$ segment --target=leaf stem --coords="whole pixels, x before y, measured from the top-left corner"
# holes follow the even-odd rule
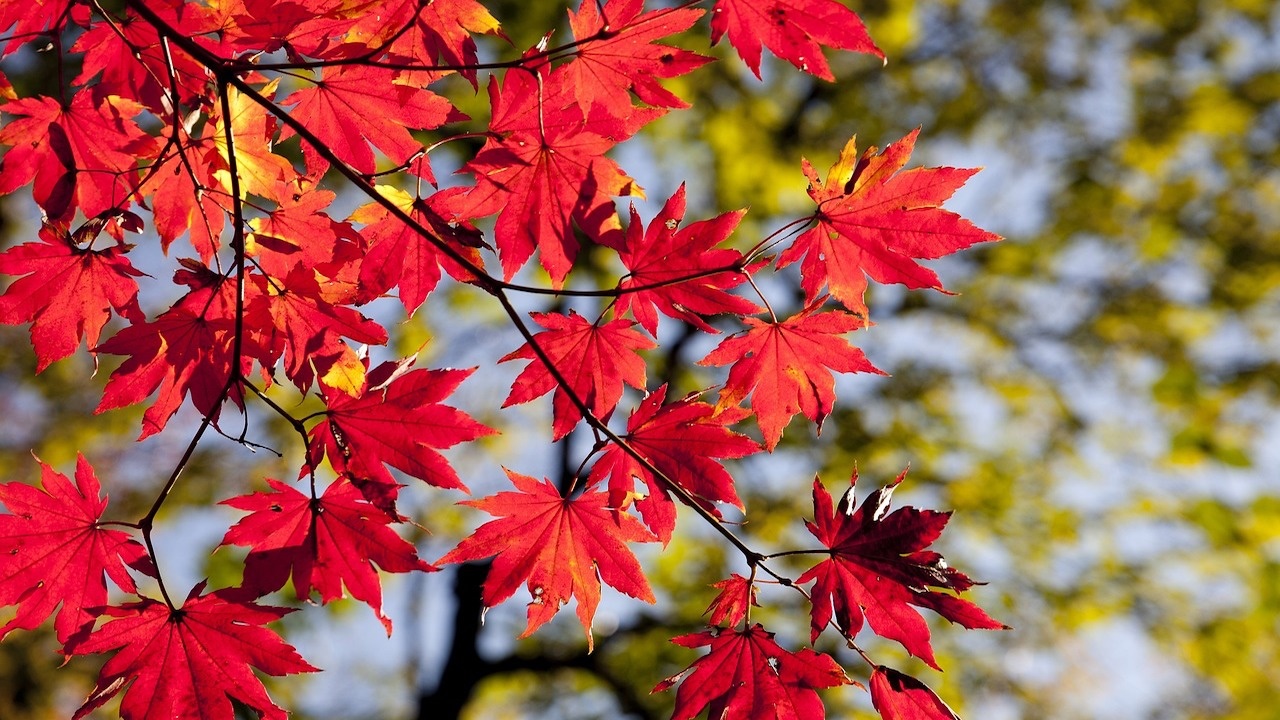
[[[770,559],[789,556],[823,554],[833,554],[832,550],[828,548],[820,549],[791,550],[768,554],[763,557]]]

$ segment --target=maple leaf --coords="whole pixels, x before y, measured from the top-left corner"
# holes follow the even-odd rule
[[[108,499],[100,496],[100,483],[88,461],[79,454],[74,483],[37,458],[41,468],[41,489],[18,482],[0,484],[0,500],[12,514],[0,514],[0,556],[7,558],[0,570],[0,606],[18,605],[16,616],[0,628],[0,639],[16,628],[33,629],[59,609],[54,629],[60,642],[66,642],[78,631],[93,622],[94,614],[90,609],[107,604],[106,576],[127,593],[138,591],[126,566],[154,574],[146,549],[123,531],[103,528],[101,521]]]
[[[588,114],[568,93],[564,72],[555,72],[541,82],[523,72],[506,73],[501,84],[492,79],[488,88],[493,112],[489,129],[499,137],[491,138],[462,170],[475,176],[477,185],[450,206],[456,219],[469,220],[498,213],[494,234],[505,278],[509,281],[537,250],[554,287],[561,288],[580,249],[575,227],[596,243],[616,247],[622,236],[612,197],[627,195],[643,197],[643,191],[604,153],[633,134],[648,115],[632,112],[625,122],[602,112]]]
[[[196,410],[216,417],[232,368],[235,325],[235,284],[194,261],[186,260],[183,269],[175,273],[175,281],[192,289],[152,322],[135,322],[95,348],[95,352],[130,356],[111,374],[95,414],[141,402],[159,387],[160,392],[154,404],[144,412],[140,440],[161,431],[189,393]],[[246,337],[240,371],[246,374],[253,356],[263,354],[253,349],[253,337]],[[228,397],[238,404],[241,400],[239,387],[233,387]]]
[[[437,487],[466,490],[456,472],[438,450],[495,433],[463,412],[440,402],[451,394],[475,369],[407,370],[408,364],[387,362],[368,373],[365,385],[356,396],[322,385],[327,408],[324,421],[311,429],[311,466],[315,467],[323,450],[336,470],[390,485],[395,483],[384,463]]]
[[[418,558],[415,547],[400,537],[389,525],[398,520],[366,500],[351,480],[341,476],[316,500],[279,481],[266,479],[273,492],[259,492],[223,501],[224,505],[251,512],[228,530],[221,543],[252,547],[245,561],[245,585],[259,596],[282,588],[291,576],[298,599],[307,599],[314,587],[325,604],[341,597],[344,584],[353,597],[371,606],[390,637],[391,621],[381,612],[381,587],[374,565],[386,572],[430,571],[436,569]]]
[[[974,604],[950,594],[927,589],[933,587],[962,592],[973,586],[973,580],[948,566],[941,555],[924,549],[939,537],[951,513],[905,507],[890,512],[891,493],[906,475],[905,469],[891,484],[876,490],[854,511],[856,469],[848,489],[835,509],[827,489],[815,478],[813,493],[815,521],[805,523],[811,533],[831,551],[831,556],[808,570],[797,579],[797,584],[816,581],[811,594],[811,637],[815,640],[834,615],[841,632],[851,640],[862,627],[864,616],[876,634],[899,642],[912,654],[938,670],[930,644],[928,627],[921,615],[911,605],[929,607],[951,621],[971,629],[1008,629]]]
[[[863,23],[856,13],[835,0],[718,0],[711,13],[712,44],[716,43],[727,33],[729,41],[753,73],[760,79],[762,45],[801,70],[828,81],[835,81],[822,50],[822,46],[870,54],[883,59],[884,55],[870,38]]]
[[[422,66],[432,66],[440,63],[455,67],[475,87],[476,81],[477,46],[471,34],[488,34],[507,39],[498,22],[484,6],[474,0],[437,0],[424,4],[417,0],[389,0],[370,10],[351,29],[347,36],[348,42],[366,47],[386,47],[393,57],[405,59]]]
[[[66,650],[70,655],[118,651],[104,664],[95,688],[74,716],[74,720],[85,717],[123,690],[120,712],[124,720],[169,720],[176,717],[195,717],[211,720],[233,720],[237,715],[231,702],[232,698],[260,712],[263,720],[286,720],[287,714],[273,703],[251,667],[274,676],[317,671],[275,633],[262,626],[293,611],[289,609],[260,605],[231,599],[220,593],[203,594],[203,581],[193,589],[181,608],[174,609],[148,598],[118,607],[107,607],[102,613],[112,619],[81,641],[75,642]]]
[[[472,0],[449,0],[431,3],[418,9],[418,22],[414,29],[421,34],[422,44],[433,64],[437,56],[452,65],[473,65],[477,63],[476,45],[470,34],[490,34],[506,40],[506,36],[501,30],[499,22],[479,3]],[[464,68],[461,72],[475,85],[475,68]],[[392,52],[399,51],[399,46],[392,46]],[[410,44],[407,38],[404,44]]]
[[[287,278],[300,268],[311,271],[319,286],[316,293],[320,301],[334,306],[359,302],[361,295],[358,281],[364,249],[364,240],[348,222],[334,220],[325,210],[337,196],[334,192],[320,189],[311,178],[302,178],[279,189],[277,208],[264,216],[250,221],[251,234],[246,252],[255,258],[255,265],[266,275],[276,279]]]
[[[53,98],[43,97],[23,98],[4,104],[4,113],[17,116],[0,129],[0,144],[12,146],[0,162],[0,194],[7,194],[34,180],[33,197],[50,219],[70,219],[70,213],[78,209],[87,217],[105,216],[128,205],[137,187],[139,160],[148,158],[157,150],[154,139],[142,131],[131,119],[144,110],[136,101],[112,95],[100,97],[92,91],[76,92],[66,108]]]
[[[413,138],[408,128],[433,129],[448,122],[466,119],[447,100],[402,78],[399,71],[376,67],[355,65],[324,69],[321,79],[313,81],[315,86],[296,91],[280,101],[282,105],[296,105],[292,112],[294,118],[304,123],[313,134],[354,169],[367,175],[375,171],[374,157],[368,146],[370,142],[396,165],[403,164],[409,157],[422,150],[422,144]],[[291,136],[293,132],[286,127],[282,140]]]
[[[663,385],[647,396],[629,417],[625,442],[673,482],[687,492],[706,509],[719,514],[712,503],[722,502],[741,508],[742,504],[734,488],[733,478],[716,459],[745,457],[758,451],[761,447],[748,437],[732,432],[727,426],[741,419],[745,413],[729,411],[718,414],[713,406],[695,400],[695,394],[664,405],[667,387]],[[633,501],[648,526],[663,543],[669,542],[675,524],[675,507],[667,487],[620,445],[611,442],[592,468],[589,478],[592,484],[609,477],[609,499],[612,506],[623,510]],[[635,493],[635,478],[647,485],[647,493]]]
[[[712,58],[683,49],[654,43],[660,39],[688,30],[704,12],[699,9],[661,9],[642,14],[644,0],[610,0],[601,7],[597,0],[583,0],[577,13],[570,11],[570,23],[575,40],[580,41],[576,59],[566,66],[575,95],[584,106],[600,104],[615,114],[628,114],[632,108],[628,91],[634,91],[637,97],[650,106],[668,108],[688,108],[688,104],[661,86],[657,79],[679,77],[711,62]]]
[[[171,82],[175,84],[185,104],[193,105],[209,93],[211,74],[190,56],[175,46],[163,47],[155,26],[142,20],[130,9],[124,8],[123,19],[118,16],[110,23],[94,23],[77,39],[70,51],[84,54],[79,74],[72,82],[72,86],[86,86],[96,79],[94,92],[118,95],[139,101],[160,118],[172,113]],[[209,12],[199,4],[167,0],[149,4],[152,10],[194,37],[214,29],[208,24]]]
[[[593,647],[591,625],[600,597],[600,580],[629,596],[651,603],[656,601],[637,560],[625,543],[656,540],[636,518],[608,507],[606,493],[589,491],[574,499],[563,498],[553,484],[507,470],[507,474],[517,490],[462,503],[482,510],[500,518],[485,523],[438,561],[440,565],[495,557],[481,593],[485,607],[492,607],[510,597],[523,581],[533,598],[528,607],[528,624],[521,637],[527,637],[552,618],[571,597],[577,598],[577,614],[586,632],[590,651]]]
[[[746,210],[729,212],[710,220],[696,222],[676,231],[685,213],[685,187],[682,183],[645,231],[633,204],[625,242],[619,256],[630,273],[619,282],[618,312],[631,311],[646,330],[656,337],[658,321],[656,309],[671,317],[687,321],[706,332],[717,332],[699,316],[719,313],[752,314],[760,311],[759,306],[726,291],[747,281],[746,272],[720,269],[734,267],[744,259],[740,252],[730,249],[713,249],[732,233]]]
[[[0,57],[6,56],[13,52],[24,42],[42,37],[44,31],[62,23],[68,10],[66,0],[32,0],[28,2],[7,2],[0,4],[0,33],[9,30],[0,41]]]
[[[24,276],[12,283],[0,298],[0,322],[11,324],[31,322],[30,335],[37,358],[37,373],[54,361],[70,356],[84,338],[91,348],[97,345],[101,331],[110,316],[110,309],[133,321],[146,320],[137,300],[138,286],[134,278],[145,274],[135,269],[124,254],[133,246],[120,242],[99,250],[89,249],[94,238],[108,220],[92,219],[72,234],[65,222],[46,223],[39,232],[40,242],[28,243],[11,248],[0,255],[0,273]],[[79,247],[88,237],[86,248]]]
[[[353,3],[346,0],[302,0],[295,2],[288,0],[237,0],[233,2],[216,3],[222,15],[222,22],[219,28],[222,44],[231,51],[272,52],[282,49],[292,58],[303,56],[328,57],[332,49],[331,36],[341,36],[356,20],[351,10],[359,11],[361,3]]]
[[[217,158],[216,148],[212,140],[205,138],[189,138],[185,145],[179,146],[159,159],[140,188],[141,192],[152,196],[153,226],[160,237],[162,251],[167,253],[172,242],[185,233],[189,234],[190,243],[198,252],[202,262],[209,264],[220,246],[220,238],[227,213],[219,201],[225,201],[225,197],[209,190],[219,185],[214,175],[216,168],[209,163],[210,158]]]
[[[879,666],[873,671],[869,684],[873,705],[884,720],[959,720],[957,715],[925,685],[918,680],[886,666]]]
[[[399,298],[409,314],[413,314],[439,282],[442,266],[456,279],[465,281],[474,279],[474,275],[450,259],[433,244],[378,203],[371,203],[354,211],[351,220],[368,224],[360,232],[370,244],[361,268],[360,282],[363,287],[363,298],[372,299],[395,286],[399,288]],[[438,237],[477,267],[483,267],[483,260],[478,250],[483,244],[479,232],[467,224],[455,223],[453,228],[443,218],[440,204],[456,193],[454,188],[434,194],[424,200],[390,186],[378,186],[378,193],[407,213],[422,227],[435,230]]]
[[[868,276],[880,283],[900,283],[912,289],[929,288],[944,290],[936,273],[918,264],[916,259],[935,259],[978,243],[999,240],[999,236],[976,227],[962,217],[939,207],[978,169],[918,168],[900,172],[910,157],[918,134],[918,129],[878,153],[873,145],[859,159],[854,138],[849,140],[823,183],[807,160],[803,162],[810,197],[818,204],[815,226],[805,231],[778,259],[779,269],[802,258],[802,286],[811,301],[824,287],[848,309],[866,318],[867,312],[864,297]]]
[[[252,98],[231,87],[227,89],[231,117],[229,125],[220,110],[213,114],[212,121],[206,124],[205,136],[212,141],[222,165],[212,173],[226,192],[232,192],[227,136],[228,128],[233,137],[240,188],[242,196],[253,195],[277,199],[276,190],[285,179],[296,175],[292,165],[287,159],[272,152],[273,137],[276,132],[276,120]],[[264,97],[271,98],[280,81],[274,80],[257,92]]]
[[[673,720],[691,720],[705,707],[709,707],[709,717],[749,720],[808,720],[825,717],[825,711],[816,689],[835,687],[851,683],[839,665],[829,656],[805,648],[794,654],[785,650],[773,640],[774,635],[757,624],[740,631],[725,631],[715,628],[674,638],[671,642],[690,648],[710,646],[710,653],[700,658],[684,671],[667,678],[656,686],[652,692],[665,691],[679,682]]]
[[[635,322],[619,319],[602,324],[592,324],[572,310],[568,316],[557,313],[531,313],[532,318],[546,330],[536,334],[533,339],[568,383],[568,391],[559,385],[528,342],[502,358],[499,363],[522,358],[531,361],[515,380],[503,407],[528,402],[553,390],[553,439],[558,440],[568,434],[583,416],[567,394],[572,392],[601,420],[612,412],[622,395],[624,383],[638,389],[643,389],[646,381],[645,362],[637,353],[657,346],[654,342],[633,329]]]
[[[835,400],[833,372],[858,372],[884,374],[868,361],[863,353],[840,336],[864,326],[864,322],[854,315],[839,311],[819,313],[824,299],[819,299],[794,316],[781,322],[745,318],[747,332],[727,338],[697,364],[715,366],[733,363],[717,407],[734,406],[749,394],[767,449],[771,452],[776,446],[786,425],[795,414],[802,413],[820,427],[831,411]]]
[[[726,621],[732,626],[744,621],[750,606],[760,607],[756,597],[756,589],[753,583],[746,578],[734,573],[729,578],[713,584],[712,587],[720,589],[720,592],[709,606],[705,612],[710,614],[708,625],[716,626]]]
[[[313,268],[299,265],[282,278],[271,278],[257,274],[248,277],[255,291],[246,303],[245,320],[262,331],[261,350],[257,357],[264,367],[271,367],[283,356],[286,374],[301,391],[309,388],[317,375],[324,376],[340,359],[354,353],[341,338],[346,337],[359,343],[381,345],[389,339],[384,327],[349,307],[329,302],[322,296],[320,282]]]

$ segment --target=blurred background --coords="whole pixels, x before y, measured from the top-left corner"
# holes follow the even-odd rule
[[[867,642],[874,657],[921,677],[966,719],[1280,718],[1280,43],[1280,7],[1266,0],[863,1],[855,6],[889,59],[886,68],[867,56],[829,55],[838,84],[826,84],[767,63],[760,83],[723,47],[708,49],[703,25],[682,46],[724,58],[668,86],[694,106],[658,122],[622,149],[617,159],[647,189],[646,220],[682,180],[689,182],[689,221],[746,205],[751,211],[735,242],[744,247],[810,208],[798,162],[805,156],[824,174],[850,135],[880,147],[921,126],[914,165],[986,166],[948,206],[1008,239],[933,264],[954,296],[874,287],[870,296],[872,328],[852,338],[891,378],[841,377],[838,410],[817,438],[797,422],[773,456],[733,465],[751,520],[741,531],[763,547],[803,546],[814,473],[836,490],[857,463],[866,491],[912,466],[896,501],[957,511],[937,547],[957,567],[988,583],[971,596],[1014,630],[978,633],[938,622],[933,636],[943,674],[926,669],[889,643]],[[660,602],[651,608],[607,592],[596,622],[596,652],[588,656],[573,617],[561,618],[529,640],[516,642],[525,610],[518,598],[478,622],[481,566],[386,581],[391,640],[362,606],[310,607],[287,618],[286,637],[326,674],[275,681],[271,693],[298,718],[655,718],[669,716],[673,695],[649,695],[654,683],[695,658],[667,639],[699,627],[715,582],[745,567],[693,519],[682,516],[682,529],[665,552],[640,549]],[[65,472],[81,450],[99,470],[122,517],[145,505],[188,439],[181,416],[167,433],[135,446],[140,409],[92,415],[114,358],[97,371],[84,353],[36,375],[25,327],[0,327],[0,479],[35,480],[33,452]],[[235,584],[233,552],[208,555],[236,514],[208,507],[266,476],[293,477],[298,448],[281,460],[217,439],[204,446],[162,519],[170,545],[161,561],[178,577]],[[456,402],[506,435],[451,455],[477,496],[500,486],[500,463],[527,474],[572,472],[591,440],[548,445],[547,406],[497,411],[516,368],[501,368],[488,380],[469,381]],[[93,684],[93,657],[62,667],[50,632],[17,632],[0,645],[0,718],[66,718]],[[407,322],[388,314],[400,353],[411,353],[429,338],[424,365],[483,366],[517,345],[473,292],[454,288]],[[422,555],[433,561],[485,516],[456,510],[453,496],[423,492],[413,507]],[[565,24],[563,6],[508,1],[487,3],[518,48]],[[679,394],[716,383],[716,375],[693,365],[709,348],[690,341],[656,362],[650,385],[669,379]],[[793,648],[807,638],[807,617],[792,594],[765,589],[759,619]],[[12,198],[3,205],[5,247],[34,238],[30,207]],[[874,717],[864,693],[852,688],[826,695],[831,717]],[[854,656],[825,635],[818,643],[864,680]],[[41,64],[5,69],[16,86],[40,82]],[[795,276],[785,275],[769,291],[798,303]],[[254,430],[283,449],[289,436],[261,419]],[[491,42],[490,55],[514,52]]]

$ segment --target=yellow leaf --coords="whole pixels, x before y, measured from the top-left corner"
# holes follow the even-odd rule
[[[351,348],[345,347],[342,355],[320,379],[327,386],[341,391],[354,398],[358,398],[364,393],[366,382],[366,370],[365,365]]]

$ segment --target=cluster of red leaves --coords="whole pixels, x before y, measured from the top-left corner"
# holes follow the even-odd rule
[[[413,314],[448,276],[493,295],[526,341],[498,361],[525,360],[503,406],[525,403],[550,393],[553,442],[586,425],[598,438],[589,472],[564,487],[507,471],[513,489],[464,503],[495,516],[438,561],[443,564],[495,558],[482,596],[489,607],[527,587],[529,635],[573,599],[588,639],[603,582],[646,603],[656,599],[628,543],[669,542],[682,504],[710,523],[742,552],[752,574],[718,582],[708,630],[674,640],[710,652],[656,689],[679,685],[674,716],[814,718],[825,714],[816,690],[851,683],[834,657],[810,649],[786,650],[750,618],[761,570],[778,555],[826,555],[789,584],[811,583],[812,642],[830,625],[851,644],[863,623],[936,668],[920,607],[971,629],[1002,626],[959,595],[974,583],[929,549],[949,516],[910,508],[888,512],[890,485],[853,510],[852,488],[837,508],[818,482],[810,530],[824,549],[764,555],[751,550],[721,523],[721,504],[745,510],[725,461],[775,449],[798,413],[819,427],[835,406],[835,373],[879,373],[847,336],[867,326],[866,279],[941,290],[937,276],[917,263],[996,238],[939,207],[974,171],[945,168],[905,169],[917,135],[859,156],[851,140],[823,182],[804,161],[815,209],[807,229],[774,259],[763,255],[768,238],[745,251],[725,246],[745,210],[687,223],[683,184],[647,225],[633,206],[623,219],[614,201],[643,191],[607,153],[662,115],[689,105],[659,82],[695,71],[713,58],[669,44],[705,15],[695,2],[645,11],[642,0],[585,0],[567,16],[572,41],[552,48],[547,40],[508,62],[488,65],[488,123],[472,124],[439,90],[452,73],[480,87],[475,34],[506,40],[498,22],[475,0],[125,1],[109,9],[92,0],[0,4],[0,59],[32,44],[72,36],[80,70],[57,97],[20,97],[1,74],[0,194],[28,186],[44,218],[38,239],[0,252],[0,274],[16,277],[0,297],[0,323],[29,324],[38,372],[80,348],[125,358],[108,378],[98,412],[145,403],[140,440],[161,432],[188,401],[201,418],[192,449],[225,408],[258,401],[294,426],[306,447],[302,489],[276,479],[222,503],[245,513],[221,542],[248,548],[241,586],[207,591],[203,582],[176,604],[157,569],[150,530],[183,466],[175,467],[147,515],[134,522],[104,520],[107,504],[90,464],[81,457],[74,483],[42,463],[42,487],[0,483],[0,605],[18,608],[0,634],[36,627],[50,617],[66,654],[110,653],[79,718],[117,696],[125,718],[233,717],[232,699],[270,718],[284,717],[251,668],[274,676],[315,670],[266,625],[290,611],[261,602],[291,582],[297,597],[327,603],[348,594],[370,606],[389,632],[378,572],[434,571],[396,530],[401,474],[443,489],[467,490],[442,451],[495,432],[445,401],[473,371],[412,369],[412,359],[371,364],[368,347],[387,344],[388,331],[357,308],[392,293]],[[713,0],[708,21],[711,43],[725,37],[758,76],[764,48],[819,79],[834,80],[823,47],[881,56],[856,14],[835,0]],[[630,388],[648,390],[647,363],[665,321],[713,336],[715,315],[740,325],[699,363],[730,368],[713,404],[696,393],[669,401],[665,385],[643,395],[619,433],[608,424]],[[526,291],[563,294],[584,246],[613,258],[618,277],[595,318],[570,310],[519,315],[508,298]],[[149,227],[163,253],[190,246],[173,273],[178,299],[149,317],[142,308],[129,235]],[[917,680],[872,662],[871,699],[884,718],[952,718],[943,703]],[[470,182],[439,190],[423,136],[485,138],[458,171]],[[799,261],[806,305],[780,319],[751,276]],[[325,177],[340,174],[369,201],[339,220]],[[324,409],[297,418],[271,397],[284,382],[318,398]],[[548,287],[517,285],[536,253]],[[754,416],[762,443],[738,427]],[[492,243],[475,227],[492,217]]]

